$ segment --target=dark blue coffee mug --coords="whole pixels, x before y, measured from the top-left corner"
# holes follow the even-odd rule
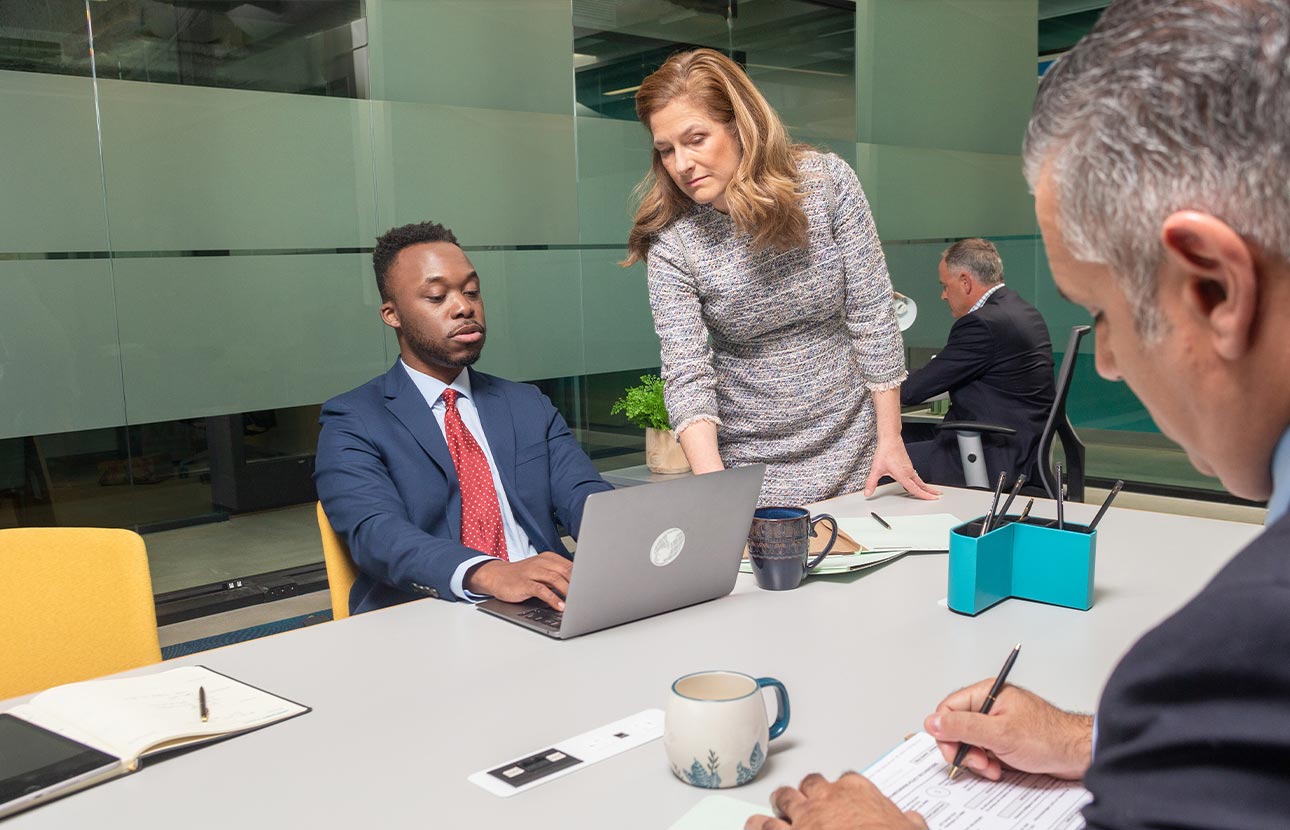
[[[755,510],[748,541],[748,553],[752,569],[759,586],[767,590],[789,590],[797,587],[810,569],[816,567],[830,551],[837,539],[838,529],[836,519],[824,513],[814,517],[805,508],[791,507],[762,507]],[[808,561],[811,538],[816,536],[815,524],[827,519],[832,526],[832,535],[823,552]]]

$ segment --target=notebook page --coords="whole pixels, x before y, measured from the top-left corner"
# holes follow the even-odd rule
[[[950,514],[927,514],[904,516],[882,516],[892,529],[885,528],[870,516],[858,517],[837,517],[840,530],[851,536],[857,543],[871,550],[884,550],[901,549],[921,551],[948,551],[950,529],[963,524],[964,520]]]
[[[127,760],[147,754],[147,750],[177,743],[177,739],[219,736],[262,726],[305,711],[305,707],[254,688],[199,666],[188,666],[141,677],[85,682],[58,687],[39,694],[31,702],[32,707],[47,712],[61,722],[75,724],[76,736],[85,735],[87,744],[104,747]],[[199,687],[205,690],[210,719],[201,721],[198,703]]]

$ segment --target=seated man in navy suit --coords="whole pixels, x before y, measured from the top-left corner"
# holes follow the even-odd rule
[[[1265,830],[1290,826],[1290,399],[1290,140],[1290,5],[1283,0],[1117,0],[1104,11],[1092,32],[1053,64],[1041,82],[1022,153],[1054,282],[1063,297],[1087,310],[1094,323],[1096,369],[1105,379],[1126,381],[1164,433],[1184,447],[1195,466],[1244,499],[1268,501],[1266,530],[1225,565],[1201,592],[1127,651],[1105,685],[1095,717],[1062,711],[1031,692],[1006,684],[988,714],[978,714],[991,680],[951,693],[924,722],[948,763],[968,743],[967,769],[996,781],[1004,767],[1082,780],[1094,798],[1082,811],[1088,830]],[[919,816],[903,813],[862,776],[850,772],[834,783],[817,774],[771,795],[780,816],[753,817],[746,830],[908,830],[929,826]],[[1087,620],[1065,619],[1073,631],[1109,622],[1099,605]],[[941,660],[953,643],[930,644],[924,660]]]
[[[556,519],[576,537],[588,494],[612,489],[599,475],[550,401],[532,385],[514,383],[466,368],[479,358],[487,336],[480,277],[450,230],[429,222],[394,228],[379,239],[373,255],[383,321],[396,332],[401,357],[387,373],[324,404],[315,478],[321,503],[335,530],[345,539],[360,573],[350,593],[351,612],[358,613],[422,597],[475,600],[493,596],[516,603],[534,597],[562,610],[572,562],[556,528]]]
[[[945,250],[938,268],[943,297],[956,319],[944,348],[924,367],[911,373],[901,386],[901,405],[912,405],[948,391],[951,403],[946,421],[977,421],[1015,428],[1016,435],[982,434],[985,463],[991,479],[1004,470],[1010,481],[1020,472],[1035,479],[1038,444],[1055,397],[1052,347],[1046,325],[1039,311],[1003,283],[1003,264],[995,246],[985,239],[973,238],[957,241]],[[955,434],[947,431],[921,441],[906,428],[907,449],[914,467],[925,481],[962,486],[965,479]]]

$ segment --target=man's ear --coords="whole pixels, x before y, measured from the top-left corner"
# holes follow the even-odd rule
[[[1259,299],[1259,278],[1254,256],[1247,242],[1226,223],[1210,214],[1189,210],[1174,212],[1161,225],[1161,239],[1165,254],[1163,279],[1171,269],[1182,284],[1184,300],[1188,311],[1203,321],[1218,354],[1226,360],[1234,360],[1243,356],[1249,348],[1253,334],[1251,330]]]
[[[384,323],[388,326],[397,330],[400,328],[400,323],[397,310],[392,300],[386,300],[379,308],[380,315]]]

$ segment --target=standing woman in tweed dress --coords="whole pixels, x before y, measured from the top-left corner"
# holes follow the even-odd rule
[[[882,476],[891,476],[916,497],[933,498],[940,494],[920,481],[900,438],[899,385],[906,376],[903,345],[893,310],[891,284],[868,205],[853,171],[841,158],[791,143],[777,115],[735,62],[713,49],[677,53],[644,81],[636,97],[637,115],[653,138],[653,166],[641,186],[644,195],[630,233],[626,265],[645,259],[655,328],[660,338],[667,409],[689,462],[697,474],[760,461],[768,464],[760,504],[799,505],[861,489],[869,496]]]

